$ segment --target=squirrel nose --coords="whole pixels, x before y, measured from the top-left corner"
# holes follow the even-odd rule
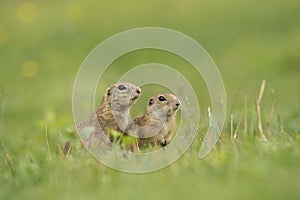
[[[139,88],[138,87],[136,91],[139,95],[141,93],[141,89]]]
[[[176,106],[179,106],[180,104],[180,100],[178,99],[176,103]]]
[[[178,100],[175,104],[177,108],[180,106],[180,101]]]

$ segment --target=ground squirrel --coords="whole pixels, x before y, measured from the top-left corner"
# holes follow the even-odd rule
[[[131,107],[136,101],[139,97],[141,93],[141,89],[137,86],[131,83],[125,82],[120,82],[114,84],[107,88],[100,105],[96,110],[96,111],[89,119],[82,122],[77,126],[79,130],[81,130],[86,127],[91,127],[95,128],[91,130],[94,132],[90,135],[89,140],[97,140],[97,135],[101,135],[103,133],[109,136],[110,141],[113,141],[114,138],[109,133],[109,131],[114,131],[123,132],[128,124],[129,123],[130,109]],[[88,146],[87,142],[83,142],[85,146]]]
[[[176,113],[180,105],[180,102],[178,98],[172,94],[168,93],[161,93],[163,94],[158,94],[153,97],[149,99],[146,111],[144,115],[136,117],[128,126],[125,132],[132,134],[139,138],[138,141],[138,148],[142,148],[148,146],[148,145],[155,146],[158,144],[164,146],[169,143],[172,138],[174,132],[176,120]]]

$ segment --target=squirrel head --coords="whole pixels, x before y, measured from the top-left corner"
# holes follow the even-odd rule
[[[149,99],[147,107],[147,111],[153,114],[161,115],[156,117],[165,117],[167,118],[171,116],[174,116],[177,111],[179,108],[180,104],[180,100],[174,95],[170,93],[162,93],[154,96]]]
[[[127,82],[119,82],[114,84],[107,88],[104,97],[104,102],[105,102],[113,108],[113,110],[121,111],[130,108],[136,101],[139,97],[141,93],[141,89],[137,86],[131,83]]]

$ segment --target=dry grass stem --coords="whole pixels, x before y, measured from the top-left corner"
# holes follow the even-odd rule
[[[62,157],[65,157],[63,150],[59,144],[57,144],[58,152]]]
[[[45,122],[45,132],[46,144],[47,146],[49,159],[52,159],[51,151],[49,143],[48,134],[48,124],[49,123]]]
[[[254,127],[253,120],[251,120],[250,132],[250,136],[253,136],[254,134]]]
[[[3,152],[3,157],[4,157],[7,164],[10,172],[13,177],[15,175],[13,167],[13,160],[11,156],[9,154],[5,149],[2,143],[2,141],[0,141],[0,148]]]
[[[290,142],[294,142],[294,139],[285,131],[281,122],[280,114],[279,116],[278,114],[277,119],[279,126],[280,133],[286,137],[287,137],[287,138]]]
[[[256,100],[256,110],[257,114],[258,128],[259,134],[262,139],[266,140],[266,138],[264,134],[262,125],[261,116],[260,104],[264,93],[266,82],[266,80],[263,80],[261,86],[259,94]]]
[[[248,130],[248,116],[247,118],[248,114],[248,100],[247,95],[245,95],[244,106],[244,111],[245,115],[244,120],[244,133],[247,134]]]
[[[230,123],[230,138],[232,141],[233,137],[233,114],[231,114]]]
[[[238,133],[239,129],[243,116],[243,115],[242,113],[239,119],[239,121],[235,130],[234,133],[233,139],[236,139],[238,137]]]

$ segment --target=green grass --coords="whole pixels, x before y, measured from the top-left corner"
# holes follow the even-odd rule
[[[300,40],[300,4],[298,0],[278,1],[200,1],[193,0],[183,1],[123,1],[119,2],[81,1],[32,1],[28,4],[17,1],[4,1],[0,5],[0,112],[0,199],[117,199],[155,199],[299,199],[300,161],[300,58],[299,54]],[[207,125],[207,108],[210,104],[209,96],[202,78],[195,74],[190,65],[183,60],[171,54],[154,50],[144,50],[123,56],[113,63],[100,83],[96,99],[98,103],[105,88],[117,80],[123,72],[136,65],[149,62],[155,62],[169,65],[181,72],[193,83],[193,87],[201,92],[197,93],[200,104],[201,117],[199,136],[187,153],[171,166],[152,173],[138,175],[122,173],[109,168],[95,160],[82,148],[80,141],[74,129],[71,105],[72,89],[77,70],[86,56],[97,44],[113,34],[132,28],[145,26],[159,26],[178,30],[190,36],[203,45],[218,66],[223,77],[227,95],[227,120],[221,138],[210,155],[203,160],[199,160],[197,156]],[[263,127],[268,140],[264,141],[258,137],[255,103],[262,79],[268,80],[261,105]],[[144,112],[146,100],[155,92],[150,86],[146,86],[140,100],[135,107],[135,113]],[[66,157],[63,153],[64,144],[70,140],[71,148]],[[230,139],[231,131],[237,129],[238,139]],[[47,146],[45,123],[47,123],[47,130],[49,150]],[[272,102],[276,102],[275,110],[271,114]],[[231,130],[231,113],[233,117]],[[240,116],[241,122],[238,128]]]
[[[63,136],[54,134],[50,135],[50,141],[51,159],[48,155],[46,141],[40,143],[34,142],[29,142],[18,149],[18,153],[10,152],[7,148],[2,156],[3,162],[1,166],[1,196],[12,199],[27,198],[34,199],[42,197],[74,199],[89,198],[123,198],[128,199],[137,198],[142,195],[144,199],[161,198],[173,199],[190,198],[223,198],[227,199],[236,198],[251,199],[255,198],[264,199],[296,199],[300,196],[298,185],[300,173],[299,168],[300,163],[299,158],[300,149],[299,144],[299,136],[290,141],[286,136],[277,134],[265,141],[258,138],[243,135],[243,139],[230,140],[223,135],[222,139],[211,154],[203,160],[197,158],[198,145],[194,145],[186,154],[173,165],[153,173],[138,175],[121,173],[108,168],[94,160],[80,145],[77,138],[70,132],[64,132]],[[72,145],[70,153],[63,157],[56,145],[63,146],[65,140],[70,140]]]

